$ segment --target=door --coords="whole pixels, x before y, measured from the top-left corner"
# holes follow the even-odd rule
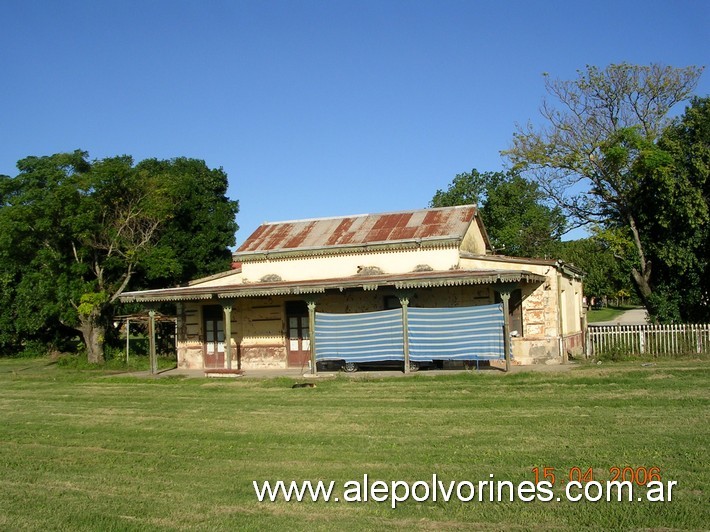
[[[221,368],[225,367],[225,360],[224,343],[225,339],[224,328],[224,313],[221,306],[204,306],[203,311],[205,337],[204,356],[204,368]]]
[[[299,302],[286,302],[287,332],[287,340],[288,362],[289,367],[304,367],[308,365],[310,358],[310,346],[309,327],[308,308],[305,302],[297,301]]]
[[[521,289],[515,289],[510,292],[508,324],[512,335],[516,337],[523,337],[523,325],[522,298],[522,293]],[[495,303],[501,303],[502,299],[499,292],[495,292]]]

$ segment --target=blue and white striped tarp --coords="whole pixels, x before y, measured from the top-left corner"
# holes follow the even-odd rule
[[[427,308],[409,307],[408,312],[408,333],[410,360],[420,362],[436,360],[487,360],[504,358],[503,323],[503,310],[501,304],[453,308]],[[358,363],[397,360],[404,360],[402,309],[393,310],[351,314],[330,314],[317,312],[315,318],[315,344],[317,360],[341,360]]]
[[[503,308],[500,304],[458,308],[423,308],[413,307],[408,310],[409,344],[410,360],[419,362],[434,360],[488,360],[504,358]]]
[[[343,360],[347,362],[369,362],[391,360],[404,360],[402,313],[401,309],[389,310],[365,313],[339,314],[315,313],[315,334],[316,360]]]

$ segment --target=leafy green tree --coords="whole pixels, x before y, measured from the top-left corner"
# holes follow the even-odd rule
[[[511,148],[504,152],[514,164],[514,168],[532,177],[577,225],[597,224],[622,229],[635,250],[635,264],[631,271],[638,290],[649,311],[653,312],[651,266],[647,241],[638,219],[646,205],[639,203],[639,172],[664,165],[664,156],[653,147],[669,121],[668,114],[673,107],[690,96],[703,69],[698,67],[676,68],[658,65],[639,66],[622,63],[602,69],[589,65],[575,80],[554,80],[545,75],[545,87],[553,101],[545,100],[541,110],[545,125],[536,131],[531,125],[517,128]]]
[[[490,172],[481,173],[474,169],[470,173],[458,174],[446,190],[437,190],[429,206],[438,207],[471,204],[478,205],[493,248],[511,256],[532,257],[544,257],[554,255],[566,226],[566,222],[559,208],[546,206],[544,196],[537,184],[526,180],[516,173]]]
[[[175,285],[183,282],[229,269],[232,255],[228,247],[234,245],[237,228],[235,221],[238,203],[227,198],[227,175],[220,169],[209,169],[202,160],[183,158],[169,160],[146,159],[137,164],[136,169],[140,175],[159,176],[169,185],[171,199],[174,203],[171,214],[158,235],[156,244],[150,251],[152,260],[146,264],[146,274],[141,280],[141,287],[156,288]]]
[[[86,348],[89,362],[102,362],[108,324],[118,297],[129,286],[137,288],[167,281],[186,280],[186,276],[229,268],[229,247],[234,243],[236,203],[225,198],[227,180],[223,170],[209,170],[202,161],[179,159],[171,161],[150,161],[134,166],[131,157],[123,156],[90,161],[86,152],[76,151],[44,157],[29,157],[18,162],[19,173],[15,178],[0,177],[0,253],[3,265],[0,271],[0,287],[11,286],[0,294],[10,305],[0,310],[0,323],[12,320],[13,330],[2,339],[7,342],[54,341],[65,338],[69,330],[80,331]],[[192,238],[199,255],[196,260],[185,242]],[[208,218],[210,213],[219,213],[214,219]],[[199,209],[209,206],[207,215]]]
[[[644,229],[643,235],[649,258],[654,265],[654,292],[652,299],[659,320],[669,322],[710,322],[710,97],[694,98],[684,114],[664,131],[653,150],[647,150],[640,158],[638,172],[642,177],[636,202],[643,207],[639,215],[639,223]]]
[[[557,258],[580,267],[585,272],[584,285],[584,292],[589,297],[601,297],[614,298],[623,292],[628,298],[629,292],[633,289],[632,282],[622,261],[618,259],[617,250],[609,235],[598,233],[590,237],[577,240],[562,242],[559,248]]]
[[[430,203],[430,207],[445,207],[474,204],[480,206],[486,190],[487,183],[493,179],[496,173],[490,172],[479,173],[476,169],[472,169],[471,172],[457,174],[449,185],[446,190],[438,189],[434,195]]]
[[[562,236],[566,229],[566,221],[559,208],[546,206],[545,198],[536,183],[528,181],[513,172],[506,174],[498,174],[488,185],[482,209],[482,215],[486,226],[491,228],[490,232],[493,245],[504,250],[505,254],[524,257],[550,257],[556,254]]]

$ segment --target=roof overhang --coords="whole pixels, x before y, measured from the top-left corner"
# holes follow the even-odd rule
[[[449,271],[435,271],[369,276],[355,276],[343,278],[314,280],[266,282],[204,287],[199,286],[191,286],[158,290],[127,292],[121,296],[121,302],[166,302],[199,301],[287,295],[302,295],[324,293],[328,290],[362,289],[369,292],[386,287],[398,289],[435,288],[473,285],[522,283],[543,284],[546,278],[541,275],[522,270],[451,270]]]
[[[573,264],[557,259],[548,259],[536,258],[518,257],[502,255],[487,255],[483,256],[465,252],[460,253],[461,258],[466,259],[482,260],[487,262],[514,263],[522,265],[537,265],[554,267],[561,273],[568,276],[568,277],[581,280],[586,276],[586,272]]]

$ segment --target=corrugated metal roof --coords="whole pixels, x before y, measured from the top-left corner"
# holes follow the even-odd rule
[[[378,243],[390,243],[463,238],[477,211],[476,207],[472,205],[376,214],[372,214],[281,222],[263,224],[240,246],[235,255],[313,249],[348,247]]]

